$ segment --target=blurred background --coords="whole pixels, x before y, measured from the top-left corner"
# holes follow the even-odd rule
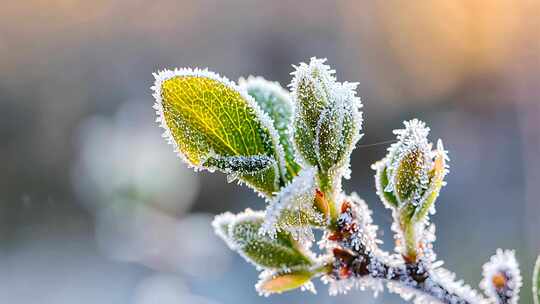
[[[258,297],[253,287],[258,273],[215,237],[209,224],[214,214],[229,210],[237,213],[247,207],[262,209],[265,205],[251,190],[227,183],[223,174],[195,173],[185,167],[161,137],[152,107],[152,72],[167,67],[207,67],[232,79],[252,74],[278,81],[285,87],[290,81],[291,66],[314,56],[325,57],[337,71],[338,81],[360,81],[359,94],[364,101],[365,135],[352,155],[352,178],[343,184],[347,191],[357,191],[373,209],[387,249],[391,248],[390,215],[376,198],[370,164],[384,156],[387,144],[371,145],[394,138],[390,130],[401,127],[403,120],[418,117],[432,126],[431,139],[443,138],[451,158],[451,170],[433,219],[437,225],[439,257],[465,281],[476,287],[481,278],[481,266],[497,248],[516,248],[524,277],[521,303],[531,303],[530,282],[532,264],[540,246],[540,0],[341,1],[261,1],[241,0],[219,1],[109,1],[31,0],[3,2],[0,11],[0,282],[0,303],[93,303],[136,304],[161,303],[403,303],[397,296],[385,294],[374,300],[369,292],[355,291],[338,298],[327,296],[326,287],[318,283],[319,296],[297,291],[268,298]]]

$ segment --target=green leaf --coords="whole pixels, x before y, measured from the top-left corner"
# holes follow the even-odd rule
[[[433,163],[433,167],[429,174],[429,187],[424,194],[421,200],[420,208],[418,208],[415,217],[415,222],[422,221],[437,199],[439,195],[441,189],[444,185],[444,178],[447,172],[446,154],[442,145],[442,141],[440,139],[437,144],[437,149],[435,158]]]
[[[256,284],[256,288],[259,293],[266,296],[271,294],[278,293],[278,294],[287,291],[293,290],[306,285],[311,279],[315,274],[307,269],[301,268],[299,269],[286,272],[266,273],[262,275],[260,281]],[[314,289],[311,290],[314,292]]]
[[[284,169],[284,158],[277,133],[270,118],[262,111],[252,97],[228,80],[206,70],[181,69],[173,71],[163,71],[155,75],[156,82],[153,88],[156,101],[155,108],[162,126],[165,130],[164,136],[168,137],[182,157],[195,168],[220,169],[228,173],[236,173],[241,180],[267,196],[271,196],[282,186],[281,173]],[[264,160],[256,165],[253,159]],[[239,160],[243,160],[243,165],[237,166]],[[263,163],[269,166],[258,166]],[[225,161],[232,160],[231,164]]]
[[[537,258],[535,265],[533,274],[532,287],[534,303],[536,304],[540,304],[540,254]]]
[[[286,165],[286,170],[285,177],[288,182],[297,175],[300,170],[300,166],[295,162],[295,153],[292,141],[292,130],[293,108],[289,93],[276,82],[270,82],[261,77],[248,77],[247,80],[240,78],[239,83],[240,87],[246,90],[254,99],[260,107],[273,121],[274,126],[278,133],[280,143],[284,150]]]
[[[298,243],[293,239],[289,233],[283,231],[279,231],[274,239],[259,232],[262,225],[264,216],[263,212],[254,212],[248,209],[244,213],[237,215],[233,222],[229,223],[228,239],[228,243],[232,245],[232,249],[236,250],[250,262],[261,268],[282,269],[297,266],[309,266],[313,263],[310,258],[304,254]]]
[[[324,64],[325,59],[310,58],[310,64],[301,63],[293,73],[294,77],[291,83],[291,86],[296,106],[296,114],[294,118],[295,135],[294,139],[298,151],[307,163],[314,166],[319,166],[319,162],[318,157],[315,151],[318,149],[316,144],[317,136],[316,131],[318,127],[321,114],[330,105],[331,91],[335,83],[334,71],[327,65]]]
[[[387,172],[386,160],[384,159],[372,165],[372,169],[376,170],[375,179],[377,193],[382,201],[386,207],[391,208],[398,208],[398,203],[397,198],[392,194],[394,193],[385,190],[389,182]]]
[[[301,157],[302,160],[309,165],[316,166],[318,165],[318,158],[316,153],[315,144],[315,138],[314,129],[311,129],[307,126],[305,121],[301,119],[295,119],[293,123],[294,129],[293,140],[294,138],[295,147]]]

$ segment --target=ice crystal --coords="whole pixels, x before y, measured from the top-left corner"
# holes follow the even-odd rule
[[[507,250],[497,249],[496,254],[491,257],[489,262],[483,265],[483,279],[480,284],[480,286],[490,298],[495,299],[499,303],[517,304],[519,299],[519,291],[522,285],[522,279],[517,261],[516,260],[514,250]]]

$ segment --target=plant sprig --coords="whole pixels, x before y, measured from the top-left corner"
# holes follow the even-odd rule
[[[326,59],[311,58],[309,62],[295,66],[289,92],[276,83],[257,77],[241,78],[238,84],[207,70],[195,69],[165,70],[154,74],[156,80],[153,87],[157,120],[164,131],[164,136],[182,159],[197,170],[202,169],[225,172],[229,181],[237,180],[250,186],[269,203],[264,211],[247,210],[236,215],[228,212],[217,216],[213,223],[216,233],[233,249],[262,272],[256,288],[263,296],[295,289],[315,291],[312,280],[317,277],[330,286],[330,294],[343,293],[352,288],[372,288],[376,294],[386,288],[416,303],[486,303],[517,304],[522,280],[514,252],[499,250],[483,268],[482,294],[456,279],[453,273],[443,268],[434,251],[435,227],[430,218],[447,174],[449,158],[440,139],[435,146],[428,140],[430,128],[417,119],[406,121],[403,129],[394,130],[397,141],[390,146],[386,156],[371,167],[375,170],[376,189],[382,203],[392,211],[396,245],[394,252],[383,252],[368,206],[357,194],[347,195],[341,189],[342,179],[350,176],[349,164],[352,151],[362,136],[362,103],[356,95],[356,83],[338,82],[334,71],[326,63]],[[539,301],[539,278],[537,261],[534,283],[535,301]],[[314,229],[325,232],[320,240],[315,239]],[[324,251],[317,255],[311,248],[315,243]]]

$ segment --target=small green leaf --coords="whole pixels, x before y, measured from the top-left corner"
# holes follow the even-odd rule
[[[532,284],[532,288],[533,294],[534,304],[540,304],[540,254],[537,258],[534,268]]]
[[[341,167],[344,162],[348,160],[356,142],[360,138],[359,133],[361,126],[361,114],[357,111],[360,103],[354,92],[357,84],[345,83],[346,84],[335,83],[333,91],[332,102],[322,114],[319,120],[316,131],[318,157],[321,168],[326,173],[336,166]]]
[[[293,123],[294,129],[295,130],[293,136],[295,147],[304,163],[307,163],[308,165],[317,166],[318,164],[318,158],[314,148],[315,146],[315,136],[314,131],[307,126],[305,121],[300,119],[295,119]]]
[[[280,293],[292,290],[306,285],[311,279],[314,275],[314,273],[306,269],[301,269],[289,271],[290,272],[280,272],[265,274],[261,277],[260,281],[257,283],[256,288],[260,294],[264,295],[268,295],[276,293]]]
[[[240,87],[246,90],[249,95],[253,97],[263,111],[273,120],[274,126],[278,133],[280,143],[284,150],[286,165],[286,172],[285,176],[288,181],[292,180],[296,176],[300,170],[300,166],[295,162],[295,153],[292,141],[292,124],[293,108],[289,93],[276,82],[270,82],[261,77],[248,77],[248,80],[240,79],[239,82]]]
[[[234,221],[229,224],[228,238],[234,249],[251,262],[258,267],[264,268],[279,269],[288,268],[296,266],[310,266],[312,263],[311,259],[303,253],[298,244],[289,233],[282,231],[277,232],[276,237],[272,238],[259,232],[262,225],[264,217],[264,213],[247,210],[244,213],[237,215]]]
[[[393,194],[393,192],[385,191],[387,187],[389,182],[387,172],[386,160],[383,160],[376,163],[372,166],[372,169],[376,170],[375,179],[377,193],[384,204],[389,208],[398,208],[398,203],[397,198]]]
[[[191,165],[197,168],[220,169],[228,173],[236,173],[240,179],[262,193],[270,197],[285,183],[280,179],[284,166],[284,158],[277,133],[270,118],[262,111],[252,97],[228,80],[206,70],[181,69],[173,71],[165,71],[155,74],[156,82],[153,88],[156,101],[155,107],[166,136],[176,147],[181,156]]]
[[[442,141],[440,139],[437,144],[437,149],[435,158],[433,163],[433,167],[429,174],[429,186],[422,198],[420,208],[417,209],[415,217],[416,217],[415,221],[418,222],[422,220],[426,216],[428,212],[432,207],[439,195],[441,188],[445,185],[444,178],[447,172],[447,166],[446,162],[447,158],[446,154],[442,145]]]
[[[293,73],[294,77],[291,83],[291,86],[296,107],[296,113],[294,119],[295,135],[294,140],[298,151],[304,160],[309,164],[313,166],[319,166],[319,161],[317,153],[315,152],[318,148],[316,143],[317,137],[316,131],[318,127],[321,114],[327,108],[330,103],[331,91],[335,83],[334,71],[327,65],[324,64],[325,59],[310,58],[310,64],[301,63]]]

